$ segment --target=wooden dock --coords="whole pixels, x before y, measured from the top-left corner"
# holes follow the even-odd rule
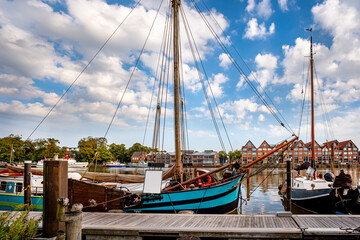
[[[195,239],[360,239],[360,215],[292,215],[282,214],[274,215],[210,215],[188,214],[153,214],[131,213],[83,213],[82,231],[83,239]],[[30,217],[41,218],[42,212],[32,212]]]

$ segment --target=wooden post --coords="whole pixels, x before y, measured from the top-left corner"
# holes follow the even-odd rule
[[[56,217],[57,211],[57,198],[67,198],[68,194],[68,161],[44,161],[44,169],[43,173],[44,179],[44,187],[43,218],[43,235],[46,237],[55,237],[59,230],[65,231],[65,224],[58,221]]]
[[[287,182],[286,199],[287,197],[286,206],[286,211],[291,211],[291,180],[291,163],[290,158],[287,158],[286,162],[287,172]]]
[[[25,161],[24,168],[24,201],[25,209],[28,211],[31,204],[31,161]]]
[[[247,176],[248,176],[246,180],[246,182],[247,188],[246,186],[247,194],[247,201],[250,201],[250,179],[249,175],[250,171],[249,169],[246,169]]]

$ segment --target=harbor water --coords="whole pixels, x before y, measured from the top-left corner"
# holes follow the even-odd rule
[[[239,213],[244,214],[275,214],[279,211],[285,211],[281,201],[282,197],[278,192],[278,186],[286,181],[286,168],[278,168],[272,169],[266,169],[260,173],[248,179],[243,179],[241,190],[242,194],[241,205],[240,203]],[[133,174],[136,170],[136,174],[145,174],[146,168],[97,168],[96,171],[101,172]],[[342,168],[344,171],[352,176],[353,186],[356,186],[360,184],[360,167],[351,168]],[[332,170],[325,168],[324,169],[318,168],[316,172],[324,174]],[[338,175],[340,170],[339,168],[335,168],[335,175]],[[306,172],[304,171],[300,171],[300,176]],[[250,174],[254,169],[250,169]],[[293,170],[293,175],[297,172]],[[212,168],[207,170],[213,170]]]

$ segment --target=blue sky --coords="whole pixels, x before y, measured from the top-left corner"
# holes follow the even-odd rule
[[[263,88],[293,131],[298,134],[301,107],[307,76],[310,34],[304,28],[313,28],[314,56],[317,76],[316,83],[316,140],[320,143],[336,138],[341,141],[351,139],[356,143],[360,143],[360,131],[358,125],[359,102],[360,36],[360,2],[356,0],[297,1],[293,0],[197,0],[196,2],[230,50],[234,45],[250,70],[249,71],[239,57],[234,55],[245,73],[258,89]],[[136,2],[128,0],[27,0],[0,0],[0,137],[16,134],[26,139],[128,13]],[[53,137],[60,140],[60,146],[76,146],[79,139],[90,136],[103,138],[160,5],[161,0],[142,0],[104,48],[48,117],[32,135],[31,139]],[[272,116],[241,77],[217,43],[190,1],[181,2],[198,48],[234,150],[239,149],[250,139],[257,147],[264,139],[271,143],[277,143],[291,136]],[[140,62],[109,132],[106,136],[109,142],[124,143],[129,147],[136,142],[142,143],[156,69],[156,64],[162,37],[166,7],[169,1],[164,1]],[[207,149],[222,150],[208,110],[185,34],[182,28],[184,83],[186,92],[188,131],[190,148],[201,151]],[[173,151],[172,92],[169,96],[164,146],[164,150]],[[324,101],[331,124],[332,135],[325,131],[320,102],[320,95]],[[299,137],[305,142],[309,141],[310,134],[307,114],[304,115]],[[152,129],[154,119],[150,116],[149,125],[144,144],[148,146],[152,144]],[[220,123],[219,124],[227,152],[231,149]],[[222,27],[216,26],[213,16]],[[207,12],[203,2],[211,11]],[[254,81],[253,76],[258,80],[259,84]]]

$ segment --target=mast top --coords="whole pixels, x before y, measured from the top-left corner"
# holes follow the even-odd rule
[[[304,30],[310,31],[311,36],[310,39],[311,44],[310,49],[310,57],[311,61],[313,58],[313,54],[312,41],[312,28],[308,29],[306,29]]]

